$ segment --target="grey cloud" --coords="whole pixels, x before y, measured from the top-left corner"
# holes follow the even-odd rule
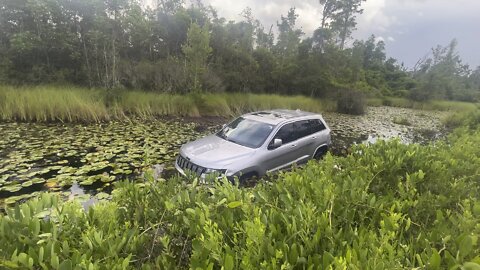
[[[459,42],[459,50],[464,61],[474,66],[480,65],[480,54],[477,47],[480,40],[480,1],[466,0],[369,0],[363,5],[364,13],[358,17],[358,24],[353,36],[358,39],[367,39],[372,33],[386,41],[387,54],[398,59],[409,67],[413,66],[418,59],[428,53],[430,49],[438,44],[446,45],[452,38],[457,38]],[[206,4],[210,4],[219,11],[219,15],[234,20],[241,20],[239,14],[247,6],[252,8],[254,16],[260,20],[265,27],[275,26],[281,14],[285,15],[290,7],[295,7],[300,16],[298,22],[304,32],[309,35],[318,27],[321,17],[321,7],[317,0],[204,0]]]

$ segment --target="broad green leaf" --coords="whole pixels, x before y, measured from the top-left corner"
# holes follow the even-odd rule
[[[224,266],[224,270],[233,270],[234,268],[234,259],[231,255],[227,253],[225,256]]]
[[[464,238],[461,242],[459,248],[459,252],[462,257],[464,257],[468,255],[471,252],[472,248],[472,238],[468,235],[464,237]]]
[[[71,270],[72,268],[72,264],[71,260],[68,259],[64,261],[60,264],[59,269],[60,270]]]
[[[437,250],[433,249],[432,254],[432,255],[429,260],[429,268],[432,269],[439,269],[440,267],[441,262],[441,258]]]
[[[480,270],[480,264],[478,264],[474,262],[468,262],[464,263],[462,268],[465,270]]]
[[[236,208],[242,205],[242,202],[240,201],[233,201],[235,202],[231,202],[227,204],[227,207],[230,208]]]

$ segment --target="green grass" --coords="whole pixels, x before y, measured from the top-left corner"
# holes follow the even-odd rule
[[[110,119],[110,115],[104,104],[103,100],[104,96],[102,92],[98,90],[89,90],[77,88],[64,88],[61,90],[49,87],[27,88],[18,89],[11,87],[0,87],[0,120],[14,120],[40,122],[52,121],[73,122],[85,121],[86,120],[97,122]]]
[[[191,117],[208,116],[225,116],[229,117],[252,111],[277,108],[294,109],[316,112],[336,111],[336,102],[332,100],[322,100],[301,96],[284,96],[269,94],[232,93],[218,93],[179,95],[139,91],[91,89],[69,86],[49,86],[27,87],[18,88],[9,86],[0,86],[0,121],[50,122],[102,122],[112,120],[124,120],[131,117],[147,119],[162,116],[187,116]],[[380,106],[384,105],[427,110],[433,110],[470,113],[478,109],[478,105],[472,103],[448,101],[432,101],[425,103],[416,102],[402,98],[387,97],[382,99],[374,98],[368,100],[368,106]]]
[[[372,98],[368,99],[368,106],[387,106],[407,108],[422,110],[450,111],[453,112],[472,112],[478,109],[478,104],[466,102],[457,101],[435,100],[430,101],[426,102],[419,102],[410,100],[405,98],[391,97],[387,97],[383,98]]]
[[[459,112],[450,114],[446,116],[442,119],[442,124],[443,122],[444,126],[451,129],[456,128],[461,126],[465,126],[469,127],[478,126],[480,123],[480,111],[476,110],[478,111],[466,112]]]
[[[143,118],[149,118],[168,115],[197,117],[202,116],[232,116],[251,111],[276,108],[297,109],[316,112],[335,110],[334,103],[301,96],[285,96],[261,94],[235,93],[201,94],[177,95],[137,91],[90,89],[71,87],[46,86],[18,88],[7,86],[0,86],[0,121],[52,122],[99,122],[113,120],[123,120],[130,117]]]

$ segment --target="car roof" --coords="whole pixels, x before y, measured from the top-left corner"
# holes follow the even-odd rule
[[[321,115],[309,112],[298,110],[275,109],[277,110],[269,110],[254,112],[244,115],[245,118],[276,125],[289,120],[300,118],[311,116],[315,116],[321,117]]]

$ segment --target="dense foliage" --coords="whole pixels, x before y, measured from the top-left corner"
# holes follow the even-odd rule
[[[148,175],[142,183],[123,182],[115,189],[112,201],[97,204],[85,211],[77,201],[61,202],[53,195],[44,194],[39,198],[8,209],[0,217],[0,266],[12,268],[75,269],[123,269],[127,268],[160,269],[184,268],[199,269],[270,269],[311,269],[316,266],[325,269],[388,269],[411,268],[446,269],[480,269],[480,216],[479,187],[480,163],[478,117],[467,120],[471,129],[463,128],[458,130],[445,141],[425,146],[414,144],[406,145],[393,141],[353,147],[351,154],[345,157],[328,156],[320,162],[311,162],[304,168],[280,175],[276,181],[262,183],[251,189],[242,189],[225,182],[216,183],[212,186],[198,185],[197,180],[176,179],[153,181]]]
[[[423,100],[433,98],[443,98],[472,101],[478,98],[480,87],[480,68],[472,71],[459,60],[454,42],[444,48],[439,46],[412,71],[408,71],[394,59],[385,57],[385,43],[372,36],[369,40],[350,42],[350,36],[356,25],[356,16],[362,12],[361,5],[364,0],[320,0],[318,7],[322,12],[318,29],[309,37],[296,25],[298,15],[293,7],[280,17],[275,28],[262,26],[247,7],[242,13],[243,21],[229,21],[219,16],[216,10],[197,1],[189,6],[182,0],[170,0],[154,1],[158,6],[147,7],[134,0],[1,0],[0,5],[0,83],[9,84],[69,83],[91,87],[140,89],[164,92],[216,91],[253,92],[336,97],[337,93],[347,89],[361,90],[371,96],[394,95]]]

